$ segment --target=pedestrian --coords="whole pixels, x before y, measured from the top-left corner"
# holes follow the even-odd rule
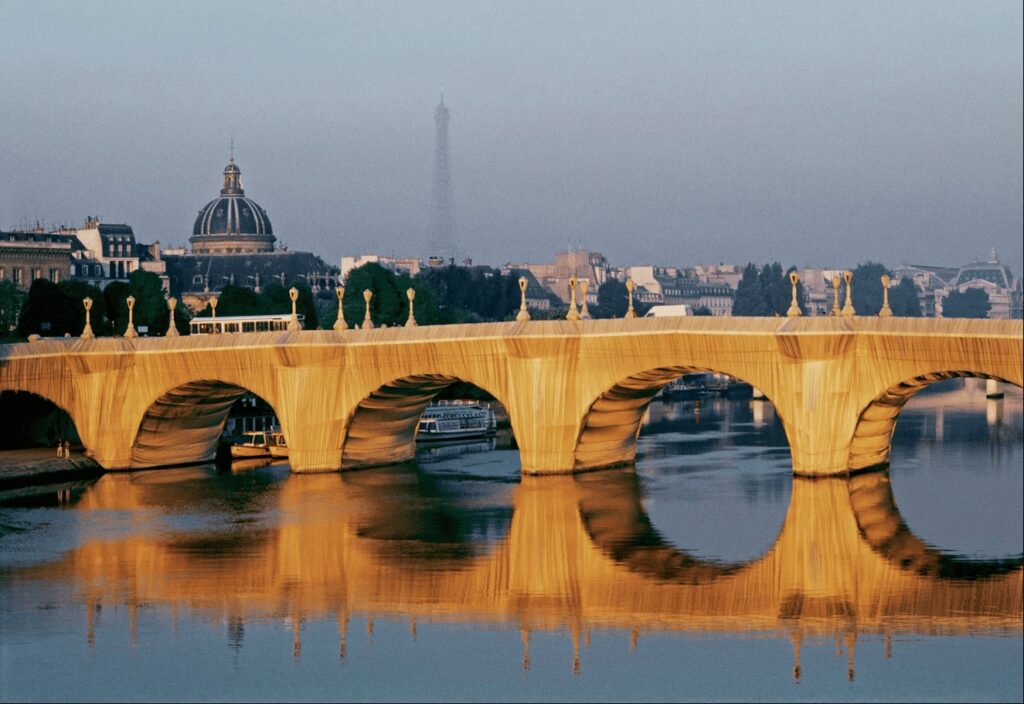
[[[63,457],[63,439],[58,438],[56,446],[57,456],[59,458]]]
[[[70,442],[66,438],[63,442],[63,451],[65,459],[70,459]]]

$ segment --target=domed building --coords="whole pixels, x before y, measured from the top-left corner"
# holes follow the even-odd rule
[[[1009,267],[999,261],[996,251],[993,247],[988,260],[968,263],[960,268],[955,278],[951,281],[948,291],[956,290],[962,293],[971,288],[978,288],[986,291],[991,306],[988,317],[996,319],[1020,319],[1024,313],[1022,309],[1022,281],[1014,276]],[[936,307],[941,315],[941,303]]]
[[[254,201],[246,197],[241,178],[241,173],[232,156],[223,172],[223,184],[219,197],[211,201],[200,210],[194,224],[190,241],[192,253],[196,255],[209,254],[244,254],[273,252],[275,240],[271,223],[266,211]]]
[[[277,247],[273,227],[265,209],[245,195],[240,171],[232,155],[223,172],[223,181],[219,196],[205,205],[195,218],[189,249],[165,248],[162,254],[171,293],[194,311],[202,309],[228,285],[246,287],[258,292],[273,281],[287,287],[299,281],[306,283],[318,299],[333,301],[338,280],[338,269],[325,263],[319,256],[308,252],[289,251],[285,246]]]

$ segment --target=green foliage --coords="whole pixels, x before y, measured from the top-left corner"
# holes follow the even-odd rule
[[[520,291],[518,285],[518,276],[512,273],[504,274],[499,270],[488,267],[466,267],[449,266],[427,269],[415,279],[432,290],[436,298],[442,323],[479,322],[513,320],[520,306]]]
[[[733,304],[733,316],[767,317],[775,315],[786,316],[792,301],[792,287],[788,275],[796,269],[792,266],[784,272],[780,263],[776,262],[762,267],[749,263],[745,268],[737,289]],[[802,282],[797,283],[797,299],[801,310],[806,311],[806,294]]]
[[[705,306],[699,306],[694,308],[692,312],[692,316],[712,316],[713,314],[711,310]]]
[[[903,317],[921,317],[922,313],[915,283],[910,277],[904,277],[896,286],[890,287],[889,296],[890,307],[894,316]]]
[[[56,284],[44,279],[37,279],[32,284],[20,310],[17,329],[19,336],[24,338],[31,334],[39,334],[45,336],[62,336],[67,333],[73,336],[79,336],[84,326],[85,314],[82,298],[91,297],[94,303],[91,313],[91,323],[95,334],[103,335],[107,327],[103,294],[97,288],[80,283],[67,281]]]
[[[947,318],[987,318],[991,307],[991,303],[987,292],[980,288],[969,288],[962,292],[953,290],[942,301],[942,317]]]
[[[218,296],[218,304],[217,309],[218,315],[229,316],[241,316],[262,315],[266,313],[266,303],[260,294],[249,288],[235,285],[226,285]]]
[[[625,284],[617,279],[612,278],[605,281],[598,290],[598,310],[594,312],[595,317],[623,318],[628,310],[628,290]]]
[[[281,314],[291,314],[292,307],[289,290],[278,281],[273,280],[259,293],[249,288],[232,284],[225,286],[217,296],[217,316],[243,316]],[[309,286],[303,279],[297,279],[290,285],[297,289],[299,295],[296,304],[297,314],[304,316],[303,324],[305,329],[316,329],[319,319],[316,302]],[[197,313],[197,317],[212,317],[212,307],[208,304],[203,310]]]
[[[851,297],[854,308],[858,316],[876,316],[882,308],[884,299],[883,286],[881,282],[881,277],[889,273],[884,265],[876,262],[867,261],[858,265],[852,272],[851,286],[852,290]],[[840,286],[840,306],[845,303],[845,279]]]
[[[25,300],[26,296],[12,281],[0,281],[0,339],[11,339],[16,337],[19,315]]]

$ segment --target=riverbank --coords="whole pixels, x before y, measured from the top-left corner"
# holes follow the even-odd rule
[[[53,448],[34,448],[30,449],[0,451],[0,490],[29,486],[50,484],[82,479],[99,477],[104,471],[100,465],[81,451],[72,450],[70,458],[57,458]]]

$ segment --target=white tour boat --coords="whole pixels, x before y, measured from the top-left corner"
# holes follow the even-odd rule
[[[492,435],[496,432],[496,420],[492,409],[479,403],[463,401],[439,401],[429,405],[422,414],[418,424],[416,440],[422,442],[484,437]]]

